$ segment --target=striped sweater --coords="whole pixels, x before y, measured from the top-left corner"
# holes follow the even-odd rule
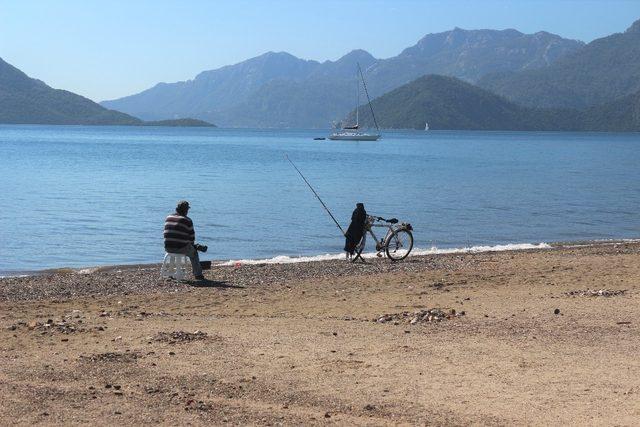
[[[164,243],[166,252],[170,252],[184,248],[186,245],[195,241],[195,234],[192,220],[188,217],[175,213],[168,216],[165,221],[164,230]]]

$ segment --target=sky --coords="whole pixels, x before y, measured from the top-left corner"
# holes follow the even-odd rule
[[[304,59],[335,60],[354,49],[365,49],[378,58],[393,57],[427,34],[449,30],[455,27],[467,29],[499,29],[514,28],[527,34],[543,30],[568,38],[589,41],[624,30],[640,17],[640,0],[432,0],[327,0],[235,0],[231,1],[167,0],[0,0],[0,58],[53,87],[68,90],[98,101],[134,94],[161,82],[171,82],[192,79],[200,72],[239,62],[269,51],[285,51]]]

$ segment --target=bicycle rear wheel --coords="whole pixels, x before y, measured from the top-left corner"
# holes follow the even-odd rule
[[[397,261],[402,260],[408,256],[412,249],[413,245],[413,237],[411,231],[404,229],[396,230],[388,236],[385,242],[385,250],[387,257],[393,261]]]

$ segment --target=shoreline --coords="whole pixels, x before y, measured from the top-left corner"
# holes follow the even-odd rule
[[[294,279],[315,279],[338,276],[361,276],[371,274],[398,272],[408,273],[426,270],[438,270],[453,271],[465,265],[481,262],[483,258],[495,256],[514,256],[520,254],[550,253],[575,250],[604,251],[620,247],[640,248],[640,240],[628,239],[624,240],[530,245],[518,245],[517,249],[504,245],[475,250],[471,248],[452,249],[437,253],[415,254],[402,261],[392,262],[385,258],[376,258],[374,253],[366,255],[366,263],[347,262],[342,256],[311,260],[296,258],[297,262],[267,262],[260,260],[229,261],[212,264],[211,270],[204,270],[205,278],[211,282],[202,284],[192,279],[190,270],[187,280],[178,281],[159,277],[161,263],[145,264],[101,266],[93,268],[46,270],[38,274],[0,278],[0,301],[30,301],[44,299],[69,299],[83,297],[189,291],[199,287],[230,283],[242,286],[266,283],[271,284],[281,284]]]
[[[479,245],[468,247],[439,248],[435,247],[428,249],[414,248],[408,258],[450,254],[484,253],[532,250],[546,250],[604,245],[611,245],[629,243],[640,243],[640,238],[608,239],[567,241],[531,243],[513,243],[489,245]],[[112,264],[77,267],[63,267],[0,273],[0,280],[14,278],[46,276],[60,274],[88,274],[100,272],[111,272],[119,270],[125,270],[146,269],[159,267],[162,262],[152,263]],[[344,253],[335,254],[325,253],[327,254],[293,256],[289,255],[277,255],[271,258],[222,259],[210,260],[213,268],[217,267],[232,266],[238,263],[245,265],[276,264],[286,264],[343,260]],[[362,255],[366,259],[376,259],[375,252],[369,252]]]

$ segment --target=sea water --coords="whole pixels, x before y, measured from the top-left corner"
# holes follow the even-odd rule
[[[640,238],[640,134],[423,131],[385,132],[378,142],[315,141],[328,133],[317,130],[249,130],[202,128],[23,126],[0,126],[0,171],[2,214],[0,225],[0,276],[52,268],[161,262],[164,253],[162,235],[164,218],[181,198],[190,201],[197,241],[210,246],[204,260],[267,259],[290,260],[297,257],[338,256],[344,243],[339,230],[286,158],[285,153],[301,170],[345,229],[356,202],[363,202],[369,213],[412,223],[416,248],[422,252],[480,247],[527,247],[545,242]]]

